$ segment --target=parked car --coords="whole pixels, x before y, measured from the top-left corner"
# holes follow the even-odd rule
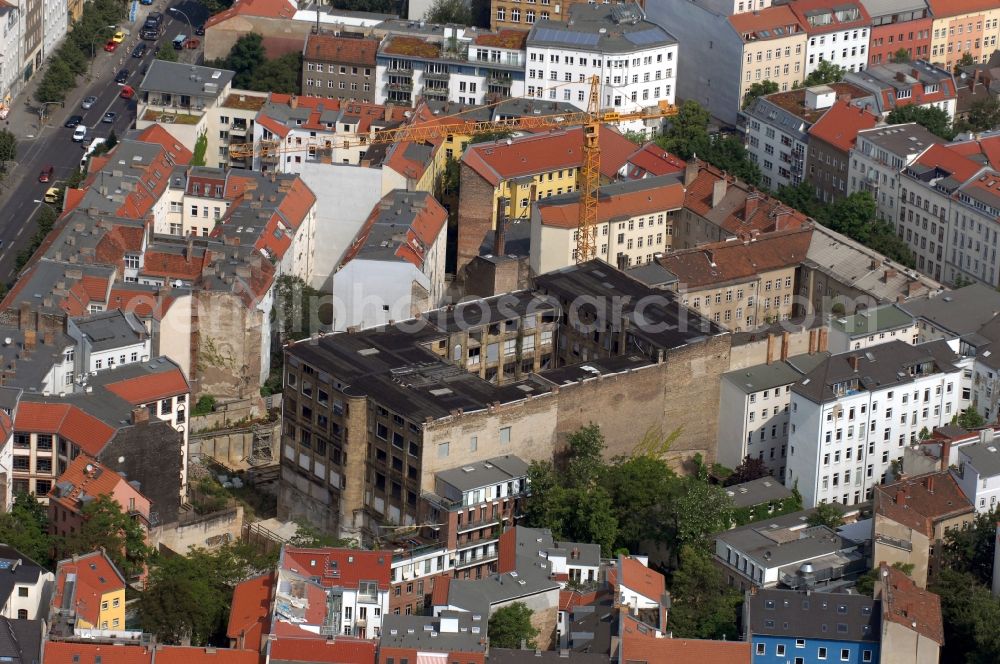
[[[142,58],[146,53],[148,48],[145,43],[140,42],[133,50],[131,56],[134,58]]]
[[[125,41],[126,33],[121,30],[116,31],[111,40],[119,44]]]
[[[126,69],[121,69],[117,74],[115,78],[115,82],[119,85],[124,85],[130,75],[130,71]]]
[[[81,106],[82,109],[87,110],[91,108],[95,105],[98,100],[96,96],[90,95],[92,96],[88,96],[82,101]]]
[[[184,48],[193,50],[198,48],[200,44],[200,40],[195,38],[188,38],[184,43]]]
[[[101,120],[102,123],[113,123],[117,116],[117,112],[110,111],[105,113]]]
[[[51,165],[46,165],[40,172],[38,178],[38,182],[46,183],[50,181],[54,173],[54,167]]]
[[[118,48],[118,43],[110,40],[105,44],[104,50],[108,52],[113,52]]]
[[[61,195],[61,190],[57,187],[53,186],[48,189],[44,195],[43,199],[45,203],[53,204],[59,202]]]
[[[76,127],[72,136],[72,140],[79,143],[83,141],[86,137],[88,130],[86,126],[81,124]]]
[[[69,128],[74,128],[80,124],[83,120],[83,115],[73,115],[68,118],[64,124],[64,127]]]
[[[204,36],[205,34],[205,29],[204,25],[200,25],[195,28],[195,35],[200,36]]]
[[[123,85],[120,96],[125,99],[129,99],[133,98],[135,93],[134,88],[128,85]]]

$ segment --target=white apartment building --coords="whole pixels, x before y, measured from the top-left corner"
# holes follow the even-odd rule
[[[674,104],[676,89],[678,44],[676,39],[659,25],[646,19],[643,10],[636,5],[581,3],[570,7],[570,20],[565,22],[545,20],[536,23],[527,38],[526,93],[528,97],[568,102],[587,110],[592,76],[599,78],[599,107],[626,113],[638,111],[664,103]],[[645,132],[647,127],[641,120],[618,125],[620,129]]]
[[[729,16],[737,14],[750,13],[764,9],[772,5],[772,0],[702,0],[699,4],[714,12],[724,15]]]
[[[496,33],[478,34],[455,27],[444,27],[444,41],[438,26],[433,38],[410,35],[387,35],[379,47],[376,59],[375,96],[376,103],[414,106],[418,97],[440,101],[452,101],[477,105],[504,98],[524,96],[525,58],[524,43],[526,32],[509,30]]]
[[[898,196],[900,172],[931,146],[942,143],[941,139],[917,123],[909,123],[868,129],[858,132],[855,145],[849,152],[849,162],[848,194],[863,191],[870,192],[877,203],[877,217],[894,225],[898,215]]]
[[[824,60],[852,72],[864,70],[868,57],[869,33],[871,21],[869,14],[859,0],[850,0],[833,6],[826,0],[797,0],[789,5],[808,35],[806,46],[805,76],[816,70]]]
[[[913,346],[900,340],[830,357],[792,387],[788,460],[785,486],[798,486],[806,508],[825,502],[856,504],[870,498],[873,485],[885,481],[892,462],[901,459],[907,446],[917,441],[921,432],[949,422],[965,405],[962,400],[962,369],[956,342],[937,341]]]
[[[0,5],[0,51],[3,55],[0,59],[0,116],[6,116],[14,97],[19,91],[22,84],[21,75],[21,53],[22,41],[21,37],[24,31],[24,13],[20,11],[18,6],[5,2]]]
[[[9,620],[19,619],[24,620],[45,620],[48,616],[49,607],[47,603],[51,597],[54,575],[12,547],[0,544],[0,563],[5,574],[11,577],[4,585],[3,590],[6,594],[0,598],[3,603],[0,615]]]
[[[852,350],[859,350],[896,340],[915,345],[919,342],[919,329],[915,318],[895,304],[888,304],[875,307],[858,309],[854,314],[832,319],[829,324],[829,350],[833,353],[840,353]]]
[[[78,375],[140,362],[144,362],[150,360],[150,337],[143,325],[135,318],[134,314],[116,309],[67,320],[67,335],[76,341],[76,348],[71,351],[74,361],[74,370]]]
[[[735,468],[748,456],[763,461],[771,475],[784,482],[788,453],[789,408],[792,387],[807,373],[829,357],[829,353],[804,354],[729,372],[723,375],[721,380],[718,434],[718,462],[727,467]]]
[[[957,450],[959,468],[951,470],[955,480],[973,505],[978,513],[988,513],[996,509],[1000,500],[1000,450],[990,430],[983,430],[985,441],[963,446]]]
[[[43,15],[42,19],[44,23],[43,34],[43,57],[50,57],[67,33],[69,22],[69,3],[65,0],[43,0]]]
[[[622,268],[650,263],[656,255],[670,251],[672,246],[674,214],[683,207],[684,189],[682,182],[674,174],[603,186],[600,191],[597,222],[593,230],[593,242],[596,249],[595,257]],[[532,206],[530,251],[529,262],[534,274],[540,274],[572,265],[576,262],[579,215],[579,191],[536,200]]]

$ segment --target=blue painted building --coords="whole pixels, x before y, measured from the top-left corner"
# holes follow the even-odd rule
[[[879,600],[853,594],[805,592],[792,590],[764,589],[747,595],[744,605],[744,623],[751,649],[752,664],[879,664],[881,631],[881,604]]]

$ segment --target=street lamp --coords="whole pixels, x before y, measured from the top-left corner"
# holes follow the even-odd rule
[[[180,14],[186,21],[189,27],[189,32],[188,37],[194,36],[194,31],[190,19],[186,13],[179,9],[175,7],[171,7],[167,10],[176,14]]]
[[[65,102],[57,101],[51,101],[49,102],[44,102],[40,105],[39,110],[39,132],[44,125],[45,112],[45,108],[49,105],[57,104],[62,106]]]

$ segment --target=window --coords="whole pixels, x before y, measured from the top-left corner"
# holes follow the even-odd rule
[[[862,661],[866,663],[872,662],[872,650],[864,650],[862,654]]]
[[[21,597],[28,597],[29,595],[29,588],[26,586],[19,586],[18,589],[18,596]]]
[[[841,649],[840,654],[840,660],[845,662],[850,660],[850,650],[848,649]]]
[[[439,458],[447,458],[449,455],[449,442],[438,443],[437,456]]]
[[[499,432],[499,438],[500,444],[505,445],[510,443],[510,439],[511,427],[502,427]]]
[[[783,657],[785,654],[785,645],[783,644],[776,644],[776,651],[775,653],[777,657]]]
[[[756,646],[756,654],[759,655],[765,655],[766,653],[766,644],[764,643],[757,643]]]

